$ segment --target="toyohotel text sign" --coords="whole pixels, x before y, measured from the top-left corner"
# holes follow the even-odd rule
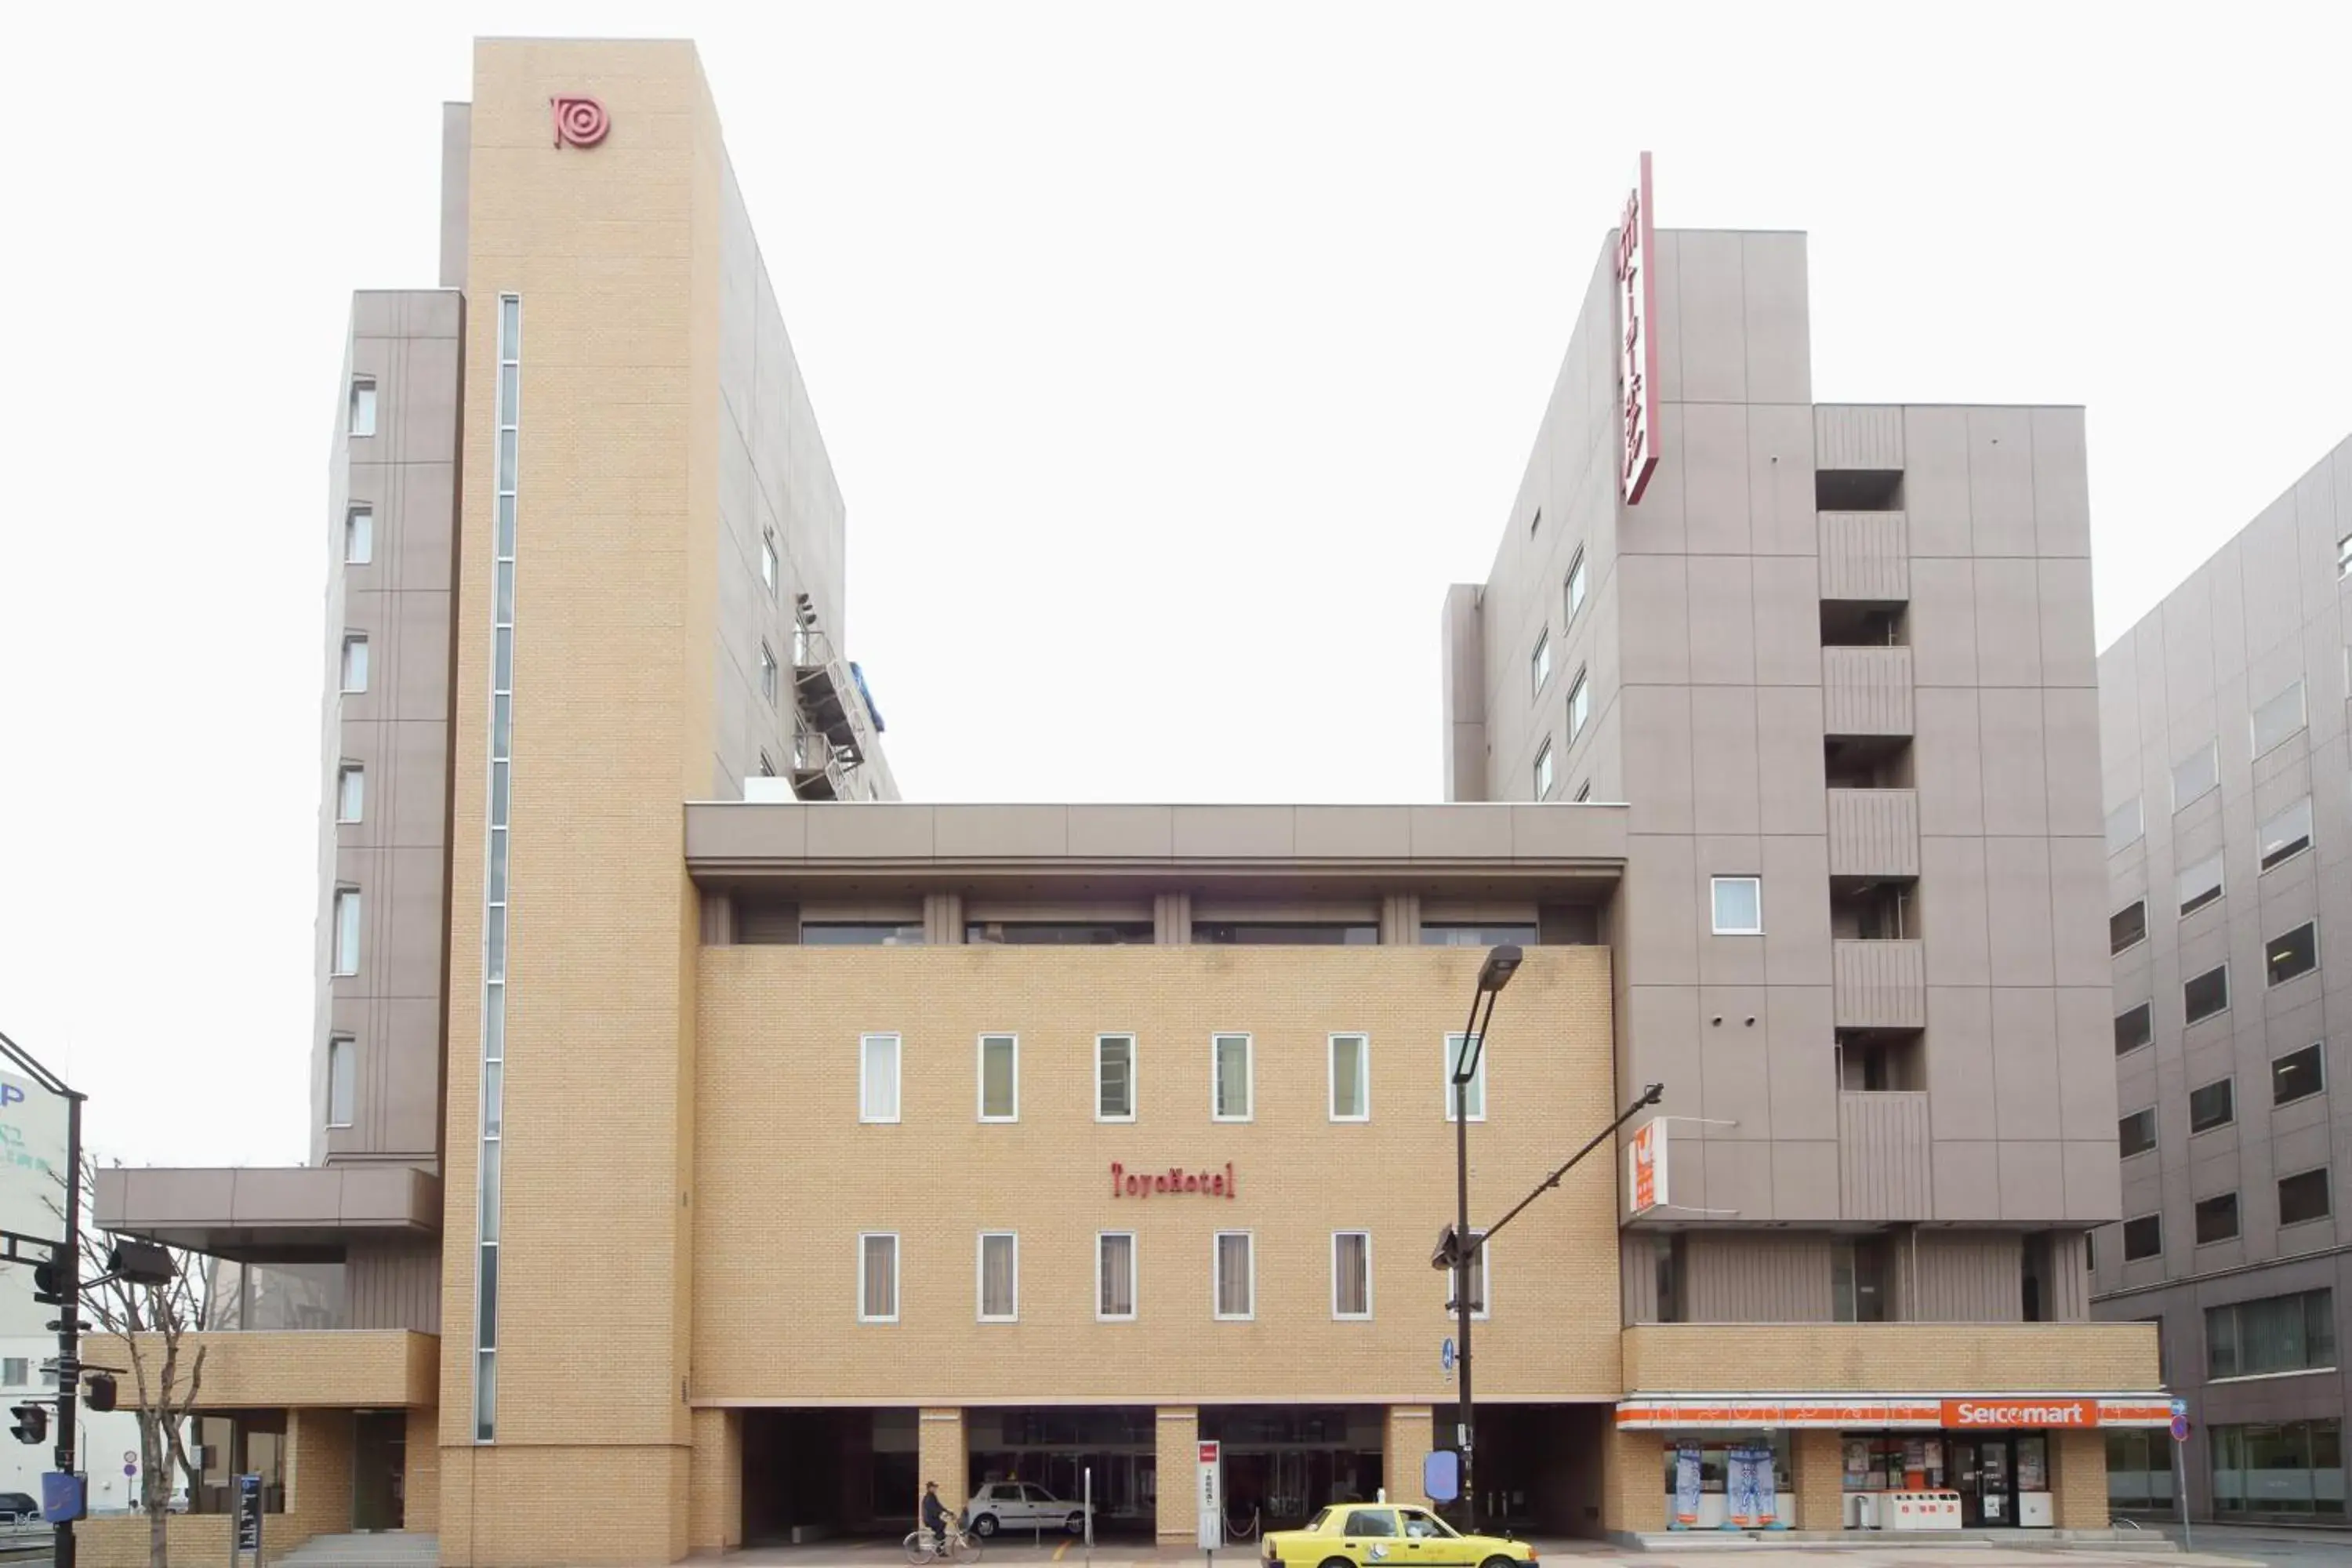
[[[1651,185],[1651,153],[1641,153],[1637,184],[1628,200],[1619,232],[1616,275],[1622,302],[1621,365],[1623,418],[1621,455],[1622,492],[1625,505],[1638,504],[1657,463],[1657,441],[1655,418],[1656,374],[1653,267],[1654,233]]]

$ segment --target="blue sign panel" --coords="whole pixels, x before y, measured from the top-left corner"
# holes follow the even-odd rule
[[[41,1477],[41,1506],[44,1521],[52,1522],[79,1519],[83,1514],[83,1485],[79,1476],[60,1472],[47,1472]]]
[[[1423,1470],[1423,1493],[1433,1502],[1454,1501],[1460,1494],[1459,1456],[1452,1450],[1435,1450],[1425,1456]]]

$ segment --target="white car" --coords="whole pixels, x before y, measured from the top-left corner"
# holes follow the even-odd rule
[[[965,1507],[970,1530],[981,1538],[992,1537],[1002,1530],[1055,1530],[1079,1535],[1085,1529],[1087,1509],[1083,1504],[1057,1498],[1038,1485],[1013,1481],[1000,1481],[979,1487]]]

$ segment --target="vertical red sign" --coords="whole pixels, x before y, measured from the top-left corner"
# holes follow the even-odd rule
[[[1652,209],[1651,153],[1641,153],[1638,182],[1627,203],[1619,233],[1616,272],[1621,296],[1622,426],[1621,460],[1622,494],[1626,506],[1638,504],[1658,461],[1655,416],[1656,367],[1653,271],[1654,229]]]

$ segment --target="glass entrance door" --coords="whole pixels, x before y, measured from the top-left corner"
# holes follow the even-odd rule
[[[1954,1444],[1958,1458],[1958,1488],[1962,1495],[1962,1522],[1965,1527],[2005,1527],[2017,1525],[2014,1468],[2011,1439],[2005,1438],[1959,1440]]]

